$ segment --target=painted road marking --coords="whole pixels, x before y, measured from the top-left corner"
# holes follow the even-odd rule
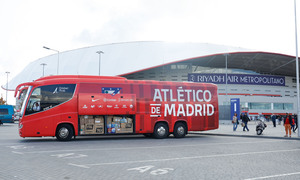
[[[198,159],[207,158],[224,157],[237,156],[248,155],[261,154],[272,153],[287,152],[300,151],[300,149],[287,149],[289,150],[284,150],[268,151],[250,152],[242,153],[224,154],[200,156],[182,157],[178,158],[157,159],[144,160],[134,161],[129,161],[113,162],[105,163],[91,164],[87,164],[81,165],[70,163],[68,165],[80,167],[80,166],[86,168],[90,168],[94,166],[113,165],[129,164],[136,163],[140,163],[157,162],[168,161],[185,160]]]
[[[160,175],[166,174],[170,172],[168,171],[172,171],[175,169],[171,168],[163,168],[159,169],[153,170],[150,172],[150,174],[155,176]],[[143,173],[150,170],[151,169],[155,167],[156,166],[150,165],[149,166],[145,166],[133,168],[128,169],[126,170],[130,171],[134,170],[137,171],[141,173]]]
[[[260,177],[245,179],[246,180],[253,180],[266,179],[279,177],[288,176],[296,175],[300,175],[300,172],[297,172],[293,173],[281,174],[268,176]]]
[[[74,149],[58,150],[40,151],[35,151],[23,152],[21,153],[28,154],[35,154],[50,153],[69,152],[91,151],[107,151],[120,150],[145,149],[170,148],[190,147],[209,146],[214,145],[212,146],[219,145],[233,145],[248,144],[267,143],[287,142],[291,143],[289,142],[291,141],[281,140],[265,140],[267,141],[262,141],[242,142],[238,142],[220,143],[208,143],[195,145],[181,145],[163,146],[159,146],[135,147],[131,147],[113,148],[103,148],[85,149]]]
[[[25,153],[20,152],[12,151],[12,153],[23,155]]]
[[[53,157],[62,158],[67,159],[71,159],[78,158],[87,157],[87,155],[82,154],[68,153],[63,153],[65,154],[60,154],[50,155]]]

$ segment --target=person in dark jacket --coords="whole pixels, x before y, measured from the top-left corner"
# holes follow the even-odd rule
[[[272,117],[271,117],[273,124],[274,127],[276,127],[276,115],[272,114]]]
[[[288,133],[290,138],[291,136],[291,132],[292,120],[292,116],[287,113],[286,114],[286,115],[284,119],[283,125],[285,126],[285,130],[286,134],[284,137],[288,137]]]
[[[294,118],[295,124],[296,125],[294,131],[293,132],[295,133],[298,127],[298,123],[297,114],[294,114]]]
[[[246,128],[248,132],[249,130],[247,124],[249,120],[250,122],[249,116],[248,118],[247,113],[244,113],[243,118],[242,116],[242,121],[243,121],[245,125],[243,129],[244,132]]]

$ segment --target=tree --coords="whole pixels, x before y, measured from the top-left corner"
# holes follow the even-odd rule
[[[0,99],[0,105],[2,105],[6,104],[6,102],[3,98],[2,96]]]

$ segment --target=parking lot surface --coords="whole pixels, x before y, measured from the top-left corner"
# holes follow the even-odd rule
[[[146,138],[142,135],[124,136],[103,136],[79,137],[69,142],[60,142],[51,137],[45,138],[19,138],[17,130],[17,124],[4,124],[4,126],[0,126],[0,179],[6,180],[17,179],[15,180],[40,179],[196,179],[267,179],[300,179],[300,141],[287,139],[275,139],[234,136],[215,136],[207,134],[189,134],[186,138],[180,139],[176,139],[172,135],[168,138],[164,139],[158,139]]]

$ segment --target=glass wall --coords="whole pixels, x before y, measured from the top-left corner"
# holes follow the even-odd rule
[[[256,103],[248,103],[249,110],[250,109],[256,109],[267,110],[271,110],[272,108],[272,103],[258,103],[254,102]],[[293,107],[293,103],[273,103],[273,110],[291,110],[295,109]],[[242,102],[241,105],[242,106],[243,106]]]
[[[271,107],[271,103],[248,103],[249,107],[249,109],[269,109],[270,111]]]
[[[274,110],[293,110],[293,104],[291,103],[274,103]]]

